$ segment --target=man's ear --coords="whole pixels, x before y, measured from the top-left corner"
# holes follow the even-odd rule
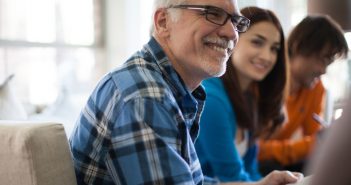
[[[169,24],[170,18],[166,9],[159,9],[155,12],[154,17],[154,26],[155,30],[154,30],[156,34],[162,37],[165,37],[169,35]]]

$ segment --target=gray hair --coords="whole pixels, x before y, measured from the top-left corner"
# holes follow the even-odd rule
[[[159,8],[164,8],[168,7],[172,5],[177,5],[185,2],[187,0],[154,0],[154,10],[157,10]]]
[[[178,5],[183,3],[187,1],[188,0],[154,0],[153,11],[153,13],[157,12],[155,11],[161,8],[165,8],[169,7],[173,5]],[[171,16],[171,20],[174,22],[178,21],[179,15],[178,11],[173,10],[169,10],[169,12]],[[155,30],[154,29],[153,21],[151,21],[152,25],[151,23],[150,35],[153,35]],[[152,18],[153,20],[153,15]]]

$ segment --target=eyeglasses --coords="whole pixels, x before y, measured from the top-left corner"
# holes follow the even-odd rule
[[[221,26],[225,25],[228,20],[230,19],[232,23],[235,27],[235,30],[239,32],[245,32],[248,28],[250,24],[250,20],[247,18],[242,16],[236,15],[232,15],[227,12],[221,8],[213,6],[207,5],[175,5],[173,6],[168,7],[170,8],[174,8],[187,9],[200,11],[204,12],[202,13],[206,18],[206,20],[214,24]]]

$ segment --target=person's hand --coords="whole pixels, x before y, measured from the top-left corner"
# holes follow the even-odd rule
[[[299,181],[303,179],[303,175],[302,173],[286,171],[278,171],[276,170],[270,173],[265,177],[261,180],[257,182],[252,183],[244,182],[234,182],[220,183],[220,185],[285,185],[290,183],[294,183]]]
[[[290,183],[294,183],[302,179],[303,178],[303,174],[301,173],[286,171],[274,171],[270,173],[260,181],[256,184],[259,185],[285,185]]]

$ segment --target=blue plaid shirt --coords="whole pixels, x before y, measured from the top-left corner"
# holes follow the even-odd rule
[[[199,118],[203,108],[205,97],[205,90],[200,85],[195,91],[190,92],[172,66],[162,49],[153,37],[142,50],[133,55],[122,67],[106,75],[99,83],[91,95],[77,122],[76,126],[70,138],[70,143],[78,184],[94,184],[105,185],[120,184],[124,185],[145,184],[202,184],[204,178],[200,166],[194,147],[194,140],[198,136],[199,126]]]

